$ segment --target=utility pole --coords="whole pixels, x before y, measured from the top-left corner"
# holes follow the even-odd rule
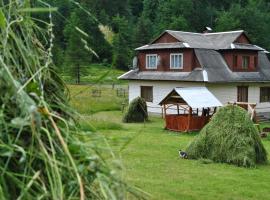
[[[77,82],[76,80],[77,84],[80,84],[80,64],[77,64],[77,71],[76,69],[77,73]]]

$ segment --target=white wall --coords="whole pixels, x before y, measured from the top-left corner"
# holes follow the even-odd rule
[[[168,81],[130,81],[129,86],[129,101],[130,101],[139,96],[140,96],[140,87],[143,86],[153,86],[153,102],[147,102],[148,107],[148,111],[151,113],[161,113],[162,111],[160,106],[158,105],[168,94],[170,92],[176,87],[188,87],[201,86],[201,84],[197,83],[180,82]],[[171,112],[175,111],[172,107]]]
[[[178,87],[187,87],[202,86],[206,86],[224,105],[231,101],[237,101],[237,87],[239,84],[221,84],[213,83],[210,84],[198,83],[180,82],[172,81],[129,81],[129,102],[140,95],[140,86],[153,86],[153,102],[147,102],[148,108],[149,113],[161,113],[161,108],[158,104],[173,88]],[[249,86],[249,103],[257,103],[257,112],[270,112],[270,103],[260,103],[260,87],[265,86],[270,86],[270,84],[256,83],[251,84],[245,84]],[[173,112],[173,109],[170,111]]]
[[[256,109],[257,112],[270,112],[270,103],[260,103],[260,87],[270,86],[270,84],[260,83],[254,83],[252,84],[229,84],[231,85],[225,84],[206,84],[207,88],[224,104],[225,104],[231,101],[237,101],[237,86],[248,86],[248,102],[257,104]]]

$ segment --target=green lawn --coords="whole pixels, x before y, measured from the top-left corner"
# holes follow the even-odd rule
[[[127,98],[128,89],[126,85],[116,86],[121,89],[125,90],[125,96],[121,96],[119,97],[115,94],[117,94],[117,88],[113,89],[111,85],[102,86],[98,85],[69,85],[68,87],[70,91],[71,101],[71,105],[81,114],[91,114],[102,111],[114,111],[118,110],[119,111],[121,110],[123,105],[127,105]],[[100,90],[100,97],[96,97],[92,94],[94,90]]]
[[[180,159],[178,156],[178,150],[186,147],[189,142],[193,140],[197,133],[187,134],[183,134],[166,131],[163,128],[164,123],[162,119],[155,117],[151,117],[149,122],[145,124],[124,124],[121,122],[122,114],[119,107],[108,111],[94,112],[83,111],[84,104],[90,103],[92,97],[85,93],[82,98],[73,99],[73,106],[83,113],[84,119],[81,124],[90,123],[96,128],[97,133],[104,135],[116,153],[121,157],[125,167],[125,176],[128,182],[142,189],[146,192],[152,195],[151,199],[158,200],[200,199],[233,199],[237,200],[258,199],[270,199],[269,185],[270,175],[270,165],[261,165],[256,168],[248,169],[225,164],[214,164],[216,163],[205,164],[201,161]],[[267,137],[263,142],[269,153],[270,151],[270,141]],[[74,85],[71,89],[71,94],[78,90]],[[113,92],[106,92],[107,96]],[[101,99],[98,104],[103,104]],[[108,106],[106,101],[103,106]],[[119,102],[125,99],[119,98]]]

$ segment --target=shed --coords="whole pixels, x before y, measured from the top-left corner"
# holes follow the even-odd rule
[[[216,111],[216,108],[222,106],[222,103],[205,87],[189,87],[187,88],[175,88],[159,103],[162,107],[163,111],[163,116],[166,123],[165,128],[169,130],[176,131],[186,131],[184,132],[199,130],[205,126],[209,121],[212,116]]]

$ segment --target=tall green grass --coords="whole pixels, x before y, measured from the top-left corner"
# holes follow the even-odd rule
[[[127,190],[137,194],[136,190],[126,185],[121,178],[120,165],[110,166],[105,158],[99,153],[99,149],[90,142],[84,142],[85,134],[91,134],[81,130],[76,127],[75,115],[68,106],[68,93],[65,85],[54,70],[52,62],[53,32],[52,13],[53,9],[47,4],[42,1],[37,2],[43,8],[32,8],[34,1],[1,1],[0,6],[0,118],[0,200],[19,199],[53,199],[57,200],[76,199],[125,199]],[[39,12],[47,12],[49,21],[43,21],[37,17]],[[108,145],[107,152],[115,158]]]

